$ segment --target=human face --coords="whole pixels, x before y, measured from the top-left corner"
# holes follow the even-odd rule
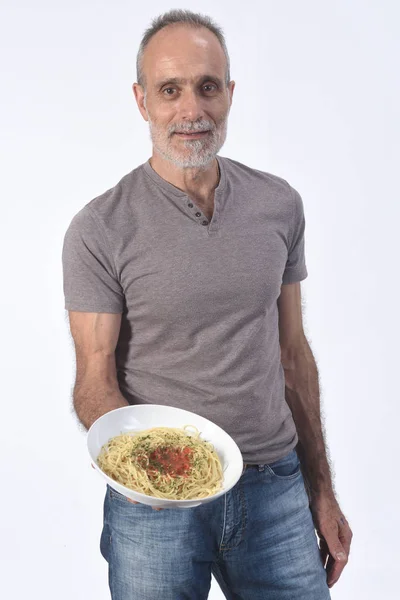
[[[205,168],[210,165],[224,143],[227,135],[227,121],[230,109],[235,82],[231,82],[227,87],[225,81],[226,57],[217,39],[207,28],[195,29],[179,26],[169,26],[156,34],[147,47],[144,55],[143,68],[146,78],[146,94],[141,93],[142,88],[134,83],[135,96],[142,115],[149,122],[150,134],[154,151],[180,169],[191,168]],[[192,137],[181,133],[198,132]]]

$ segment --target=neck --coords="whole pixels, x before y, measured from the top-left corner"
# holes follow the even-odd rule
[[[149,161],[151,166],[162,178],[190,196],[201,198],[205,201],[213,195],[215,188],[219,185],[220,175],[218,162],[215,158],[207,168],[188,168],[182,169],[175,166],[171,161],[166,161],[154,153]]]

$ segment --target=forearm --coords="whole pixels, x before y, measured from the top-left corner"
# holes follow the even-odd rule
[[[285,375],[285,397],[292,413],[299,439],[297,448],[307,489],[310,499],[319,494],[334,495],[333,485],[323,433],[320,408],[320,394],[317,367],[310,347],[305,337],[303,343],[297,348],[287,352],[282,358]]]
[[[130,405],[120,391],[117,380],[115,370],[111,368],[111,373],[107,375],[104,370],[100,372],[91,369],[77,377],[74,389],[73,400],[74,408],[79,420],[86,429],[89,429],[95,420],[111,410]]]

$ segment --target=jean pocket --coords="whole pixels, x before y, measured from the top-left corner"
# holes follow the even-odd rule
[[[277,478],[286,480],[293,479],[297,477],[301,474],[300,462],[296,451],[292,450],[288,455],[281,459],[270,464],[266,465],[268,472],[272,475]]]

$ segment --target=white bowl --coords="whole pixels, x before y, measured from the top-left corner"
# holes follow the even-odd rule
[[[128,498],[154,507],[167,508],[188,508],[197,506],[214,500],[228,492],[237,482],[240,478],[243,470],[243,462],[242,455],[236,443],[222,428],[205,418],[189,411],[169,406],[150,404],[141,404],[122,407],[108,412],[94,422],[87,433],[87,445],[93,465],[111,487]],[[221,461],[223,472],[223,482],[221,490],[209,497],[189,500],[175,500],[158,498],[137,492],[117,482],[103,472],[97,464],[97,458],[103,445],[112,437],[134,430],[140,431],[154,427],[181,427],[185,425],[195,425],[200,432],[201,438],[212,443]]]

